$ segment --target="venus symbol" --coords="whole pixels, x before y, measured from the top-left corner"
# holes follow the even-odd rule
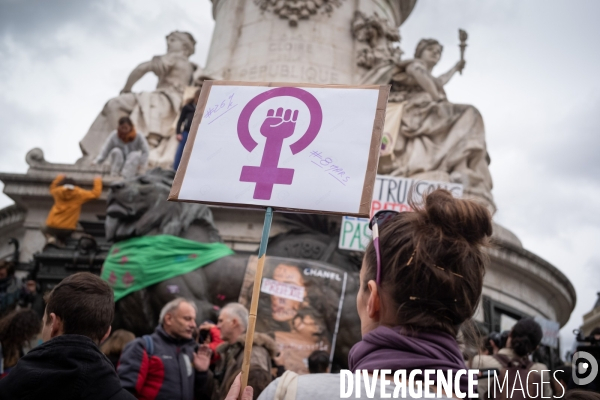
[[[278,165],[285,139],[293,135],[299,114],[298,110],[285,109],[281,106],[275,111],[269,108],[267,115],[260,128],[260,134],[266,138],[260,166],[243,166],[239,181],[256,183],[253,198],[259,200],[270,200],[274,189],[274,185],[292,185],[295,169],[287,168],[280,168]],[[290,146],[291,153],[295,154],[305,149],[315,138],[319,132],[322,121],[322,113],[321,106],[313,95],[302,89],[290,87],[280,87],[262,93],[253,98],[243,109],[238,120],[238,136],[243,146],[250,152],[258,145],[252,138],[250,134],[248,124],[253,111],[265,101],[275,97],[288,96],[297,98],[306,104],[310,112],[310,121],[309,126],[305,134]]]
[[[247,182],[256,182],[254,194],[254,199],[269,200],[271,197],[274,184],[292,185],[294,170],[287,168],[278,168],[278,164],[283,144],[284,139],[291,137],[294,132],[296,122],[298,118],[298,110],[284,110],[280,106],[275,114],[273,109],[268,110],[267,115],[260,129],[261,134],[266,138],[265,148],[264,149],[260,166],[243,166],[240,181]]]

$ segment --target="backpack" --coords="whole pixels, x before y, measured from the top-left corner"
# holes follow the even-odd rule
[[[149,359],[154,353],[154,344],[151,336],[149,335],[144,335],[142,338],[144,342],[144,346]]]
[[[500,354],[492,355],[502,366],[502,372],[499,377],[500,381],[500,385],[504,385],[501,391],[494,380],[490,383],[490,389],[487,396],[491,399],[502,400],[525,400],[542,398],[542,375],[537,371],[529,372],[533,364],[528,357],[516,358],[511,359],[505,355]],[[504,383],[506,378],[506,385]]]

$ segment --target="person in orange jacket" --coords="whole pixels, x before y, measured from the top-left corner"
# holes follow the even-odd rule
[[[89,191],[76,186],[73,179],[65,177],[65,174],[59,174],[50,185],[50,192],[54,200],[54,204],[47,218],[45,232],[64,244],[64,242],[71,234],[76,229],[81,210],[83,204],[100,196],[102,191],[102,178],[97,175],[94,179],[93,189]],[[54,242],[49,238],[49,243]]]

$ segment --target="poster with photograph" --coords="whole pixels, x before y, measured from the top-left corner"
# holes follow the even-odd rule
[[[314,350],[321,350],[327,352],[332,360],[338,330],[347,277],[347,273],[330,265],[310,260],[292,260],[288,258],[270,257],[266,256],[257,315],[256,331],[273,335],[281,353],[280,359],[286,369],[301,374],[308,373],[307,359]],[[249,260],[239,300],[241,304],[249,308],[252,295],[252,291],[258,258],[253,256]]]

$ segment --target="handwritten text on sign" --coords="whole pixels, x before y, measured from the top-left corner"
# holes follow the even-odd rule
[[[412,179],[378,175],[376,179],[375,188],[371,205],[371,218],[377,211],[384,210],[393,210],[401,212],[412,210],[408,203],[412,190],[413,200],[417,203],[421,203],[423,195],[434,189],[441,188],[448,190],[456,197],[462,197],[463,191],[462,185],[453,183],[415,180]],[[368,219],[351,217],[343,217],[339,245],[340,249],[364,251],[371,238],[371,233]]]

